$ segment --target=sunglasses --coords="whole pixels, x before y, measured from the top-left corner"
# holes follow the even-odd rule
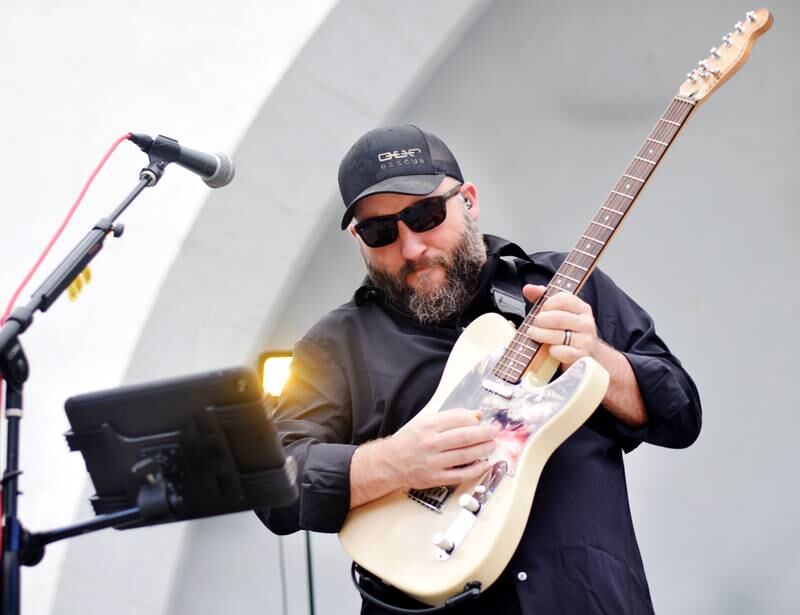
[[[386,246],[394,242],[398,236],[397,220],[401,220],[412,232],[419,233],[430,230],[440,225],[446,219],[446,201],[458,194],[462,185],[458,184],[443,194],[429,197],[416,202],[395,214],[373,217],[363,221],[355,226],[356,231],[367,246],[374,248]]]

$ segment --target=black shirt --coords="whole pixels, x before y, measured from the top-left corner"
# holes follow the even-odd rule
[[[676,449],[690,445],[699,434],[701,419],[700,401],[693,381],[657,335],[651,317],[600,271],[595,269],[579,295],[592,307],[600,338],[624,354],[633,368],[650,420],[645,427],[635,430],[618,421],[602,407],[552,454],[541,475],[532,513],[518,548],[506,571],[480,598],[451,613],[625,613],[652,613],[648,587],[632,524],[622,456],[643,441]],[[349,511],[349,467],[352,454],[359,444],[394,433],[423,407],[435,391],[450,352],[461,330],[480,314],[495,310],[490,291],[500,256],[517,256],[519,283],[548,284],[565,255],[547,252],[528,256],[514,244],[486,234],[488,256],[472,303],[452,321],[426,326],[384,300],[380,291],[366,284],[357,290],[352,300],[327,314],[295,345],[292,375],[277,408],[276,419],[282,442],[299,466],[300,498],[294,506],[258,513],[271,529],[280,535],[302,529],[337,533]],[[364,612],[383,612],[370,606]]]

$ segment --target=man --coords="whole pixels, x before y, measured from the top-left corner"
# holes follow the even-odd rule
[[[480,477],[487,469],[496,431],[479,423],[475,410],[454,408],[405,425],[431,398],[459,332],[480,314],[498,310],[493,289],[509,277],[529,305],[537,300],[564,257],[554,253],[526,254],[513,243],[477,232],[480,199],[475,185],[465,181],[454,157],[442,140],[412,125],[376,129],[359,138],[340,164],[339,183],[346,210],[341,226],[349,231],[363,255],[369,276],[350,302],[329,313],[296,344],[292,376],[276,413],[282,441],[300,467],[301,498],[295,506],[260,514],[270,528],[281,534],[303,529],[338,532],[349,510],[393,491],[456,483]],[[566,368],[583,355],[594,357],[610,374],[610,385],[602,404],[584,425],[554,452],[541,474],[531,515],[516,553],[500,578],[477,599],[455,608],[452,613],[652,613],[649,592],[631,521],[621,453],[644,441],[668,447],[686,447],[696,439],[700,428],[700,402],[693,382],[655,332],[651,318],[600,271],[595,271],[578,296],[562,293],[548,299],[528,333],[533,340],[551,345],[550,352]],[[386,600],[405,607],[416,604],[389,588],[374,588]],[[362,612],[386,612],[366,603]]]

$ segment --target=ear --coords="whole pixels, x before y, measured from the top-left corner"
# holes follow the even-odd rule
[[[465,200],[469,202],[468,210],[474,221],[477,221],[479,217],[480,209],[479,199],[476,186],[471,182],[464,182],[461,189],[461,193]]]
[[[355,241],[360,244],[360,238],[357,233],[355,229],[355,223],[351,223],[348,225],[347,230]]]

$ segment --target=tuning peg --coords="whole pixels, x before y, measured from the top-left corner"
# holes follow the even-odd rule
[[[735,24],[734,28],[737,32],[742,33],[744,33],[745,29],[745,28],[744,24],[740,21]]]
[[[732,44],[731,40],[732,34],[733,33],[727,33],[722,39],[722,40],[725,45],[725,46],[730,47]]]
[[[709,74],[716,76],[718,76],[720,72],[718,69],[714,69],[710,67],[707,60],[703,60],[697,63],[700,67],[699,72],[700,77],[704,80],[708,78]]]
[[[757,18],[755,13],[754,11],[751,11],[747,12],[746,17],[750,22],[755,22]]]
[[[720,59],[721,55],[718,51],[716,47],[712,47],[710,50],[710,54],[716,59]]]
[[[696,79],[694,70],[686,74],[689,81],[693,84],[696,83],[697,79]]]

